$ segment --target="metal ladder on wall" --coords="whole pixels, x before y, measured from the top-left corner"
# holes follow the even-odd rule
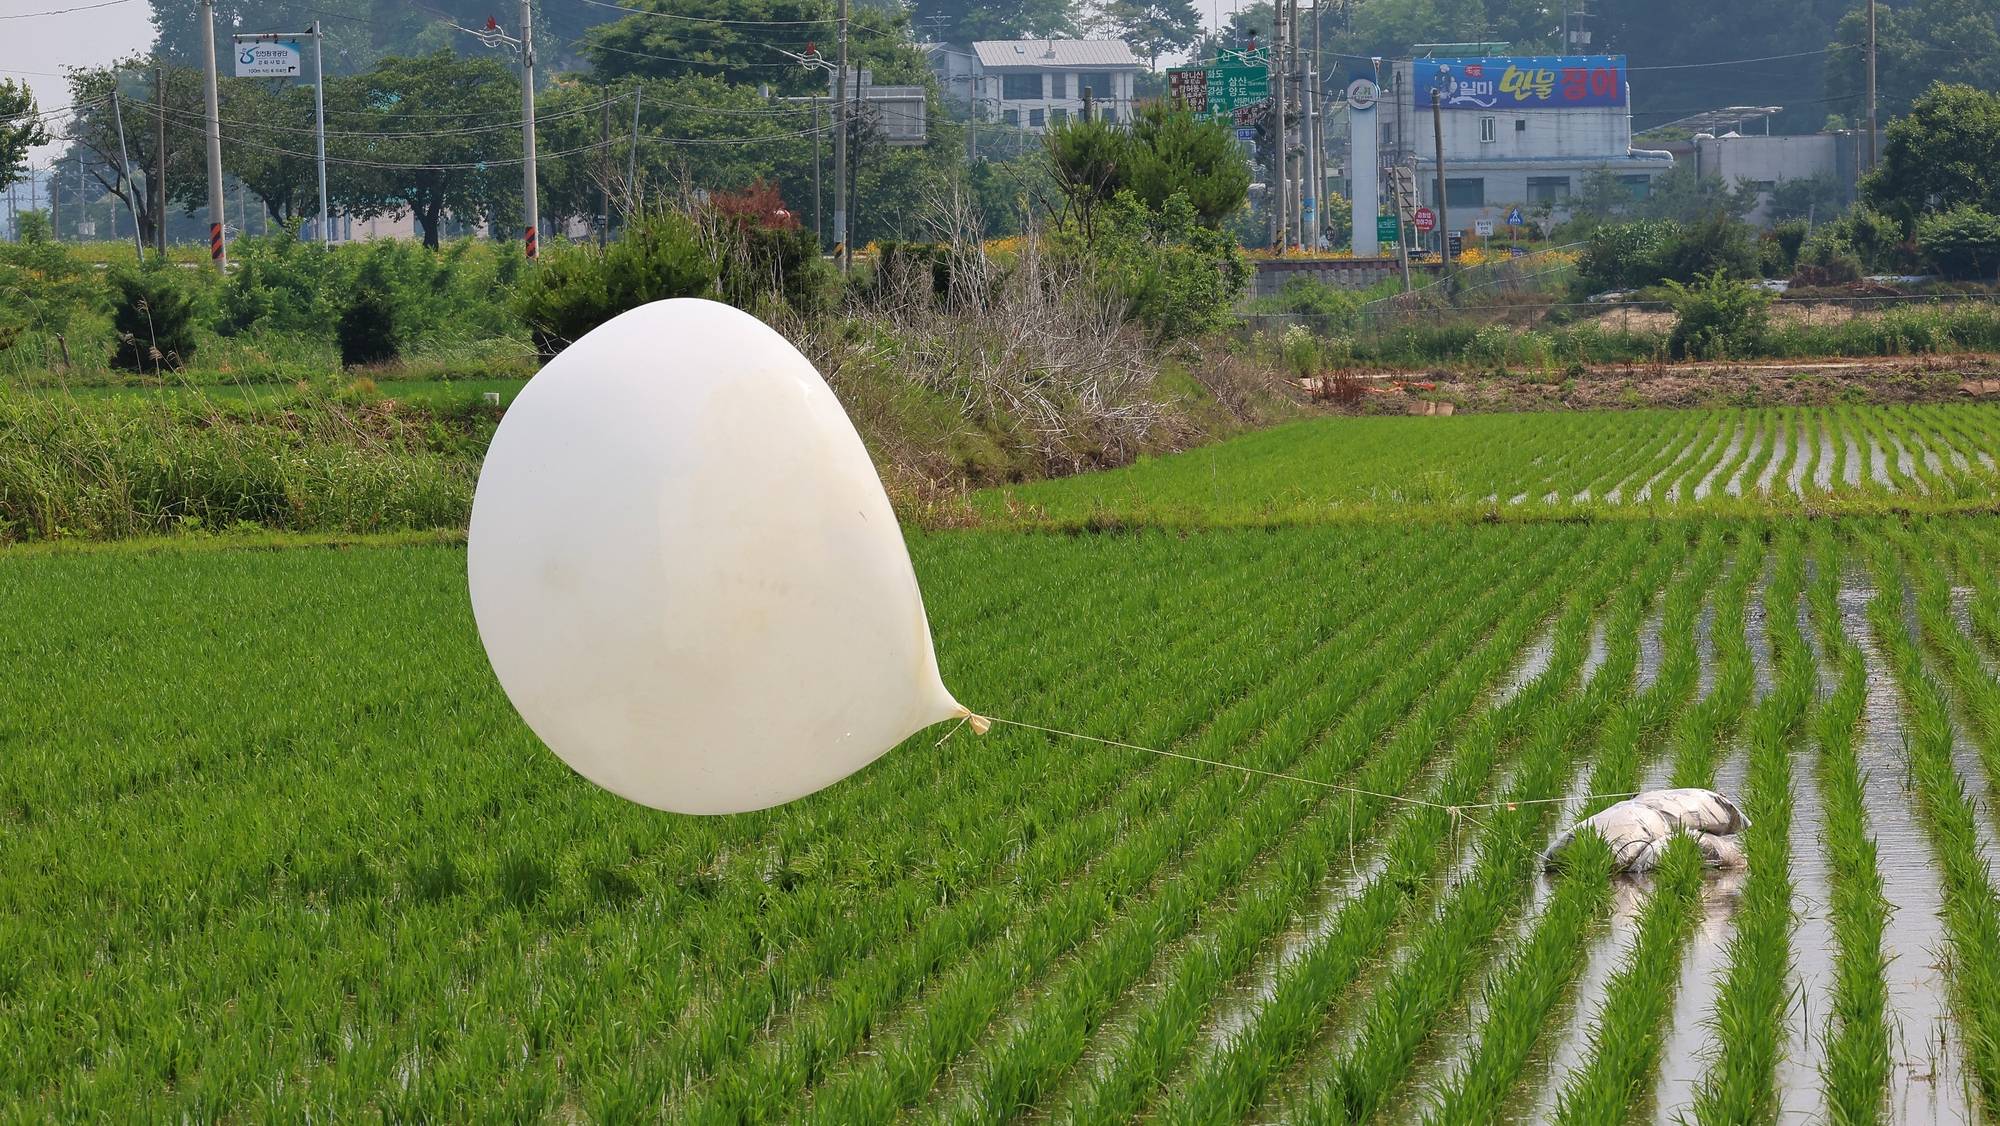
[[[1402,237],[1407,240],[1419,199],[1415,167],[1411,163],[1397,162],[1388,166],[1391,194],[1399,220],[1399,228],[1403,233]]]

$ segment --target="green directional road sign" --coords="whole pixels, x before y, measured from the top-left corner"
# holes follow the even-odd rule
[[[1240,110],[1269,98],[1268,70],[1263,66],[1240,63],[1228,63],[1199,67],[1173,68],[1168,71],[1173,106],[1188,109],[1205,116],[1230,117]]]
[[[1377,227],[1377,241],[1383,243],[1394,243],[1400,237],[1400,224],[1398,216],[1391,214],[1378,215],[1376,223]]]

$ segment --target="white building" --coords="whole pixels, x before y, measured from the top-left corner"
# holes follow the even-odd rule
[[[1862,165],[1865,133],[1849,131],[1796,135],[1747,135],[1732,131],[1719,134],[1700,132],[1687,145],[1697,176],[1722,180],[1730,188],[1749,187],[1758,193],[1758,203],[1745,219],[1760,225],[1768,225],[1773,192],[1786,181],[1826,178],[1840,189],[1840,204],[1852,203]]]
[[[1038,132],[1082,114],[1085,89],[1089,89],[1097,117],[1110,123],[1131,121],[1134,82],[1143,65],[1123,40],[1031,40],[974,42],[969,51],[942,45],[931,49],[932,63],[947,94],[967,107],[975,118]]]
[[[1436,207],[1436,148],[1440,124],[1445,165],[1446,217],[1452,229],[1471,231],[1480,220],[1502,225],[1515,207],[1527,218],[1540,209],[1561,216],[1595,170],[1608,168],[1638,198],[1649,192],[1652,179],[1674,167],[1671,153],[1633,148],[1628,87],[1624,56],[1577,56],[1402,60],[1394,63],[1381,120],[1383,164],[1414,166],[1421,203]],[[1438,90],[1438,111],[1432,109],[1432,89]]]

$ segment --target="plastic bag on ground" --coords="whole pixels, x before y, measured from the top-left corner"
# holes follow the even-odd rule
[[[1734,802],[1715,791],[1693,788],[1648,791],[1612,805],[1559,834],[1542,856],[1545,867],[1559,867],[1564,850],[1585,830],[1594,830],[1610,847],[1615,872],[1644,873],[1654,869],[1675,836],[1692,835],[1707,867],[1736,868],[1745,864],[1745,853],[1734,835],[1751,823]]]

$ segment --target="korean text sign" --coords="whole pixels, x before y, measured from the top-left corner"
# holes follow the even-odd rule
[[[1626,58],[1621,55],[1477,58],[1473,59],[1418,59],[1413,62],[1412,84],[1418,109],[1426,106],[1431,90],[1438,90],[1443,109],[1488,110],[1606,107],[1623,107],[1626,103]]]

